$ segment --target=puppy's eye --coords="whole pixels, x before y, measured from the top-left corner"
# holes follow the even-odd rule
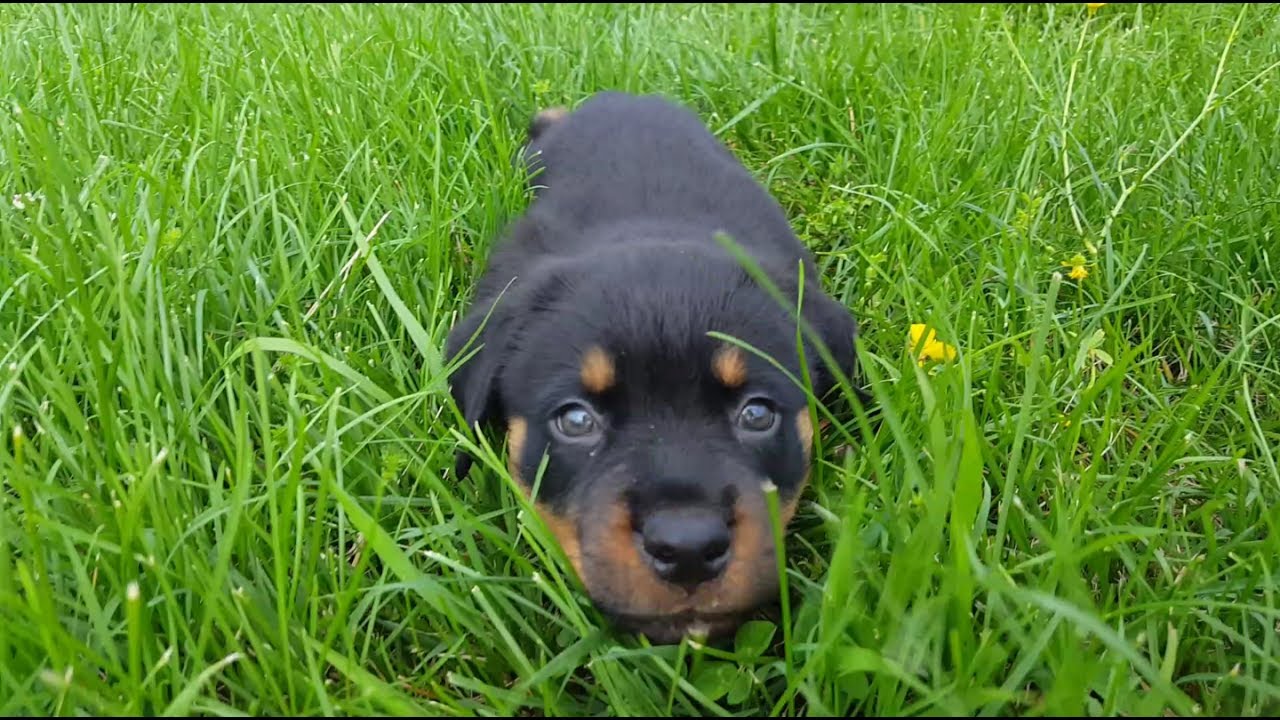
[[[752,400],[743,406],[739,412],[737,422],[742,429],[754,432],[764,432],[769,430],[774,426],[776,419],[776,413],[771,405],[765,400]]]
[[[590,410],[580,404],[573,403],[563,407],[558,413],[554,421],[555,426],[559,433],[568,438],[579,439],[590,436],[598,432],[599,424]]]

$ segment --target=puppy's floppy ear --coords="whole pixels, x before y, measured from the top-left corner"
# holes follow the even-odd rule
[[[816,282],[809,282],[804,295],[802,314],[812,329],[829,351],[836,367],[851,385],[854,381],[854,374],[857,368],[856,339],[860,328],[850,310],[823,292]],[[812,381],[815,395],[821,399],[839,385],[837,376],[815,346],[810,352],[814,354],[809,360],[818,371]]]
[[[505,339],[509,324],[501,306],[495,308],[488,304],[477,304],[450,332],[446,341],[447,363],[461,362],[450,378],[450,392],[468,427],[485,426],[501,416],[502,408],[498,386],[503,368]],[[460,480],[467,475],[472,464],[471,456],[460,449],[455,456],[455,477]]]
[[[555,263],[540,264],[523,265],[521,274],[512,273],[510,283],[499,287],[496,278],[508,277],[504,271],[494,271],[490,288],[479,293],[470,310],[448,334],[445,351],[448,364],[462,361],[450,378],[450,392],[468,427],[485,430],[505,420],[507,410],[499,388],[511,359],[525,342],[524,333],[531,318],[557,300],[566,289],[563,272]],[[469,472],[473,458],[461,449],[455,456],[455,477],[462,480]],[[535,246],[536,236],[530,229],[519,236],[523,246]]]

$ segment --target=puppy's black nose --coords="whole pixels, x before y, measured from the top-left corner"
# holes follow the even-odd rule
[[[728,562],[731,540],[730,529],[723,514],[711,510],[691,509],[657,510],[645,519],[641,532],[643,549],[656,573],[665,580],[689,588],[715,578],[723,572]]]

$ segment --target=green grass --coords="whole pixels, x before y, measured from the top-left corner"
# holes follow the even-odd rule
[[[1280,711],[1280,250],[1279,12],[1276,7],[1108,5],[1091,17],[1082,5],[976,6],[452,6],[446,7],[4,6],[0,18],[0,712],[37,714],[1062,714],[1273,714]],[[492,238],[525,201],[511,160],[530,112],[608,88],[667,93],[696,108],[784,203],[819,259],[826,286],[863,320],[863,383],[878,411],[837,416],[787,546],[788,616],[748,626],[729,647],[650,647],[601,623],[505,475],[502,444],[473,437],[447,399],[440,347],[481,269]],[[958,352],[955,362],[919,367],[904,347],[911,323],[930,323]],[[477,444],[482,462],[463,484],[446,473],[458,443]],[[1088,262],[1084,281],[1066,276],[1076,253]]]

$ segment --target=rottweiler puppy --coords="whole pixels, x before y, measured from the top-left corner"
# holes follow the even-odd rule
[[[505,428],[510,474],[534,500],[596,607],[617,626],[667,645],[692,632],[714,640],[732,633],[748,615],[777,599],[779,582],[766,488],[777,490],[782,526],[790,522],[809,476],[814,433],[806,390],[822,399],[837,383],[813,340],[818,339],[846,377],[854,373],[856,322],[849,310],[823,292],[812,257],[793,232],[781,206],[689,109],[660,97],[604,91],[571,112],[553,108],[532,119],[521,160],[532,182],[532,202],[496,245],[467,312],[448,335],[446,356],[464,361],[452,376],[451,393],[469,426]],[[776,287],[773,295],[723,241],[727,236]],[[472,460],[460,452],[455,475],[465,477]],[[710,336],[715,331],[740,342]]]

